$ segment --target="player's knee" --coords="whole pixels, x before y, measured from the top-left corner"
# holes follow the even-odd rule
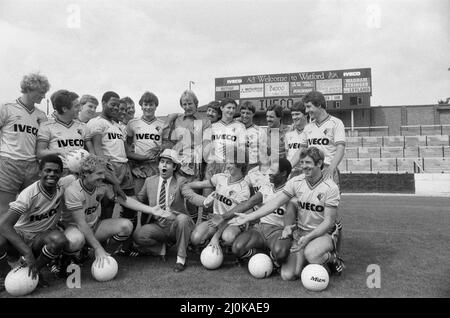
[[[245,249],[246,242],[242,241],[244,240],[236,239],[235,239],[232,245],[232,251],[234,255],[238,256],[242,255]]]
[[[278,244],[276,244],[272,250],[272,254],[274,258],[278,261],[280,261],[286,259],[289,255],[290,251],[290,247],[285,244],[284,245]]]
[[[75,252],[81,250],[85,243],[85,238],[83,234],[78,229],[74,228],[71,229],[67,230],[66,230],[64,234],[65,235],[67,239],[67,243],[64,249],[68,252]]]
[[[297,279],[298,277],[298,275],[296,275],[295,270],[292,268],[290,268],[282,266],[281,270],[280,275],[283,281],[292,281]]]
[[[119,234],[123,236],[129,236],[132,234],[133,228],[133,224],[130,220],[126,219],[125,219],[123,220],[122,220],[119,226]]]
[[[320,255],[318,251],[315,249],[307,246],[304,251],[305,258],[307,261],[308,262],[313,264],[318,262],[322,255]]]
[[[190,221],[190,217],[184,214],[181,214],[177,215],[175,220],[178,224],[180,226],[185,226],[189,225]]]
[[[235,233],[231,231],[225,230],[222,234],[222,238],[224,245],[231,246],[233,243],[236,237],[236,235]]]
[[[45,240],[45,244],[50,251],[54,253],[60,251],[67,246],[68,242],[67,238],[66,237],[63,232],[57,231],[53,231],[47,236]]]
[[[205,240],[204,234],[196,228],[196,230],[195,228],[191,234],[190,240],[191,242],[194,246],[203,244]]]

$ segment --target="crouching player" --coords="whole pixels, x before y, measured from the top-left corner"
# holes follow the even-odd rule
[[[0,216],[0,259],[8,255],[9,264],[18,263],[20,255],[24,260],[24,266],[28,266],[33,277],[40,274],[40,270],[59,256],[67,246],[68,242],[62,230],[58,229],[57,224],[61,214],[61,202],[64,191],[70,183],[74,181],[75,177],[71,175],[60,179],[63,168],[62,160],[56,155],[48,155],[42,157],[39,167],[40,171],[40,179],[23,190],[14,202],[10,203],[10,207],[8,211]],[[40,286],[48,285],[40,275]]]
[[[209,179],[201,181],[197,181],[186,184],[183,193],[188,200],[197,206],[209,206],[208,201],[213,200],[213,217],[217,215],[224,215],[240,203],[250,199],[250,190],[248,184],[244,179],[244,174],[247,168],[247,163],[229,162],[226,165],[226,173],[219,173],[214,175]],[[244,227],[236,226],[230,226],[225,222],[218,226],[212,222],[208,221],[204,221],[197,225],[193,231],[191,237],[191,243],[195,246],[203,246],[217,233],[214,239],[211,243],[217,248],[219,248],[218,243],[220,236],[225,246],[231,247],[237,235],[241,233]],[[203,189],[206,188],[213,188],[216,190],[206,198],[200,195],[193,194],[189,195],[186,193],[193,193],[189,190]]]
[[[68,246],[64,252],[61,262],[60,274],[64,277],[67,267],[73,259],[73,255],[77,254],[83,247],[86,241],[94,249],[95,257],[95,261],[102,267],[109,254],[105,250],[101,243],[106,243],[108,240],[108,250],[112,252],[116,251],[123,242],[126,241],[133,231],[133,225],[130,220],[123,218],[110,218],[100,220],[101,210],[101,201],[106,192],[106,186],[101,182],[105,180],[106,166],[107,162],[104,158],[93,155],[90,155],[82,161],[80,167],[80,178],[74,182],[66,189],[64,197],[65,201],[65,209],[62,214],[62,222],[65,229],[65,235],[68,241]],[[131,198],[127,197],[125,202],[121,197],[118,201],[121,205],[134,210],[140,210],[146,213],[156,213],[155,210],[138,202]]]
[[[260,221],[248,230],[240,234],[235,240],[232,247],[233,252],[240,260],[251,257],[255,253],[257,249],[262,250],[268,248],[272,259],[276,267],[280,266],[279,264],[284,263],[288,256],[292,241],[289,239],[280,239],[285,225],[290,225],[295,223],[295,214],[288,219],[285,218],[286,205],[284,204],[267,215],[261,218]],[[270,202],[279,192],[283,191],[283,188],[287,181],[292,169],[290,162],[285,158],[280,158],[278,162],[271,165],[269,174],[270,182],[262,185],[257,193],[247,201],[241,203],[224,215],[222,219],[231,219],[235,213],[241,213],[247,211],[260,204]]]
[[[299,205],[299,228],[293,232],[294,240],[290,255],[281,269],[281,276],[283,280],[292,280],[298,278],[305,263],[328,264],[331,272],[340,275],[344,268],[344,264],[337,254],[336,247],[339,240],[340,224],[337,220],[337,210],[340,199],[339,189],[333,180],[324,178],[321,170],[324,162],[324,153],[315,147],[310,147],[301,152],[300,159],[304,174],[290,179],[280,193],[269,202],[253,213],[247,214],[239,214],[235,219],[231,220],[230,224],[238,225],[246,223],[268,214],[278,207],[292,199]],[[282,236],[289,237],[296,226],[286,226]]]

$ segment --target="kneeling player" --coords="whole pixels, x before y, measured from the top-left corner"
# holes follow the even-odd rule
[[[56,155],[43,156],[40,163],[40,179],[23,190],[14,202],[10,203],[10,209],[0,217],[0,259],[8,254],[8,260],[12,262],[17,261],[21,255],[26,265],[30,268],[31,275],[35,277],[43,267],[57,258],[67,246],[67,240],[63,232],[56,226],[60,216],[60,205],[64,190],[76,178],[72,175],[59,179],[63,169],[62,160]],[[41,276],[40,285],[47,285]]]
[[[105,187],[102,182],[105,178],[106,168],[106,160],[95,155],[91,155],[82,161],[80,168],[80,178],[74,182],[66,189],[65,196],[65,205],[66,209],[62,215],[62,219],[65,230],[65,234],[68,240],[68,247],[65,252],[68,257],[63,258],[61,271],[65,271],[65,267],[70,263],[71,259],[70,255],[77,253],[84,245],[86,241],[94,250],[96,261],[102,267],[105,260],[108,254],[99,242],[106,242],[109,238],[109,249],[113,252],[119,248],[120,244],[127,240],[133,230],[133,225],[130,220],[123,218],[112,218],[100,220],[101,210],[101,201],[105,193]],[[155,213],[154,209],[144,205],[131,198],[127,197],[125,202],[122,198],[118,199],[119,203],[128,208],[135,210],[140,210],[146,213]]]
[[[190,189],[194,189],[215,188],[215,190],[209,197],[214,198],[213,209],[213,215],[223,215],[240,203],[248,200],[250,196],[250,192],[248,184],[244,179],[244,173],[248,166],[244,163],[229,163],[225,166],[228,173],[221,173],[213,175],[210,179],[189,183],[184,186]],[[195,246],[203,246],[215,234],[218,229],[212,222],[204,221],[196,226],[191,236],[191,243]],[[220,230],[221,236],[225,246],[231,246],[236,236],[242,232],[242,227],[238,226],[229,226],[225,223]],[[198,206],[205,206],[205,197],[198,195],[188,197],[189,201]]]
[[[286,207],[287,206],[283,205],[276,209],[270,214],[262,217],[258,223],[248,230],[240,234],[235,240],[232,247],[233,252],[239,259],[250,257],[255,253],[256,249],[269,249],[271,257],[277,267],[287,259],[292,243],[290,239],[280,239],[283,231],[284,225],[292,225],[295,221],[295,215],[288,220],[285,215]],[[241,213],[247,211],[260,204],[270,202],[277,193],[282,191],[287,181],[292,169],[289,161],[284,158],[280,158],[278,163],[272,163],[269,176],[270,182],[262,185],[257,193],[248,200],[240,204],[224,215],[223,219],[232,218],[236,212]]]
[[[300,156],[304,174],[290,179],[286,184],[282,192],[258,210],[250,214],[238,214],[238,217],[230,221],[231,224],[240,225],[268,214],[279,206],[286,203],[292,198],[300,206],[299,219],[299,230],[294,232],[294,241],[291,253],[280,271],[283,280],[292,280],[298,278],[306,261],[318,264],[328,264],[332,272],[340,275],[344,268],[343,262],[335,252],[341,226],[337,219],[337,210],[340,199],[339,189],[333,180],[324,178],[321,169],[323,165],[324,157],[323,152],[315,147],[311,147],[301,152]],[[283,237],[289,237],[292,233],[293,226],[287,226],[283,232]]]

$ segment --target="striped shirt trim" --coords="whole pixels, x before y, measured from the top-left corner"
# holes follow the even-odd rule
[[[83,183],[82,180],[79,180],[79,182],[81,186],[81,188],[89,194],[91,195],[94,194],[95,191],[97,187],[93,187],[95,188],[92,190],[88,190]]]
[[[328,116],[320,123],[319,124],[317,120],[314,121],[314,123],[318,126],[316,127],[321,127],[324,123],[331,119],[331,115],[329,113]]]
[[[68,123],[64,123],[64,122],[58,119],[59,118],[55,116],[55,122],[58,123],[67,128],[69,128],[74,124],[74,120],[72,120]]]
[[[308,186],[311,190],[315,189],[318,185],[324,181],[324,179],[323,174],[321,177],[314,185],[310,183],[308,179],[307,178],[305,179]]]
[[[54,199],[56,195],[57,191],[57,188],[56,188],[54,193],[52,194],[48,193],[45,189],[41,184],[41,181],[39,181],[38,184],[38,188],[41,193],[50,201]]]
[[[37,109],[34,106],[33,108],[30,112],[30,110],[23,102],[22,103],[18,97],[16,100],[17,104],[18,104],[24,108],[30,115]]]

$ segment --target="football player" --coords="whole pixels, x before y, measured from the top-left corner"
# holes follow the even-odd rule
[[[293,235],[294,239],[290,254],[286,262],[281,266],[281,276],[283,280],[298,279],[305,262],[320,264],[328,264],[331,272],[340,275],[345,267],[342,260],[337,253],[340,233],[342,227],[339,222],[337,212],[340,199],[339,189],[332,179],[326,178],[322,173],[324,158],[323,152],[315,147],[310,147],[301,152],[301,164],[305,173],[289,180],[281,191],[270,201],[254,212],[249,214],[239,214],[228,223],[237,226],[253,221],[269,214],[274,210],[293,199],[299,207],[299,225],[287,225],[283,231],[282,237],[288,237]]]
[[[306,112],[313,121],[307,124],[303,131],[301,141],[301,147],[306,148],[310,146],[314,146],[318,148],[323,152],[325,156],[323,173],[325,177],[331,177],[339,187],[340,180],[338,167],[345,153],[345,130],[342,120],[328,114],[326,110],[326,101],[324,95],[317,91],[311,91],[303,97],[303,102],[306,108]],[[291,163],[296,166],[299,160],[300,150],[296,154],[292,159]]]
[[[0,110],[0,215],[6,212],[9,208],[8,204],[15,199],[19,192],[39,179],[39,168],[36,156],[36,146],[39,124],[47,120],[45,113],[35,107],[35,104],[39,104],[45,96],[48,91],[50,86],[46,77],[40,74],[36,74],[32,73],[23,77],[20,85],[21,87],[22,96],[18,98],[13,102],[1,105]]]
[[[0,258],[8,254],[8,262],[12,264],[18,261],[22,255],[24,265],[30,268],[30,275],[36,277],[42,268],[57,258],[67,246],[67,240],[63,232],[57,226],[61,213],[61,203],[63,194],[68,185],[75,180],[74,176],[70,175],[60,179],[63,168],[63,163],[57,155],[47,155],[40,160],[40,179],[23,190],[14,202],[10,203],[10,207],[8,211],[0,216]],[[39,282],[43,285],[47,284],[41,277]]]

